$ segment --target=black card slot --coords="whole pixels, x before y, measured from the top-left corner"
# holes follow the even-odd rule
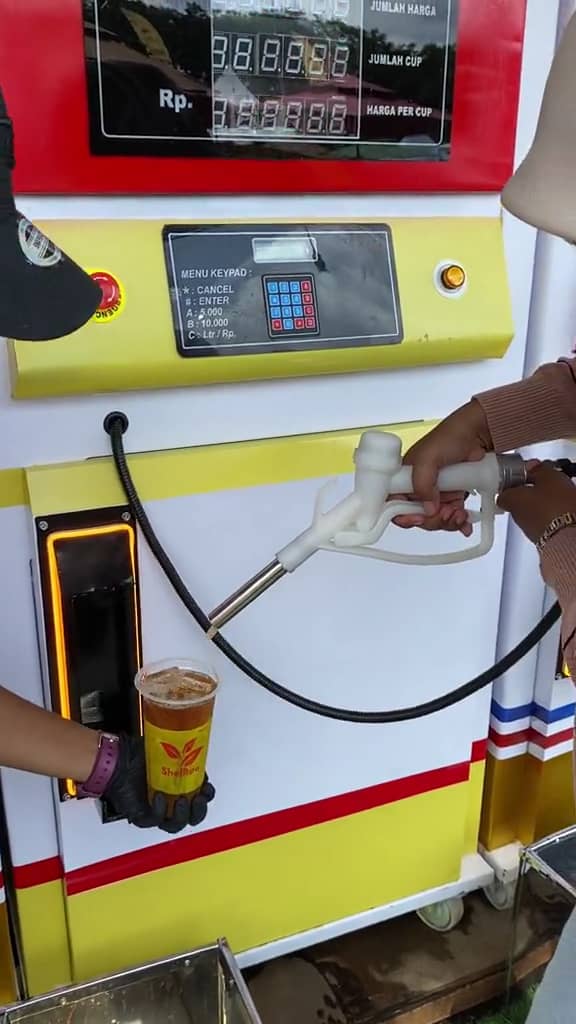
[[[136,533],[126,511],[115,510],[59,516],[39,524],[38,534],[44,615],[53,708],[65,716],[96,730],[139,734],[141,728],[138,696],[134,686],[134,677],[140,665],[140,622]],[[61,796],[75,796],[76,788],[72,780],[62,780]]]
[[[66,630],[68,641],[69,684],[73,717],[87,727],[112,732],[136,732],[138,727],[137,700],[133,682],[137,666],[133,641],[134,613],[134,582],[128,581],[115,587],[101,588],[73,595],[66,610]]]

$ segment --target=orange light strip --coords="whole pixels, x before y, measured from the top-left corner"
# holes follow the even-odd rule
[[[131,566],[134,579],[136,582],[136,540],[134,528],[127,524],[113,524],[106,526],[56,532],[48,537],[46,545],[49,575],[53,633],[55,646],[58,692],[61,716],[71,720],[71,713],[65,630],[61,588],[56,555],[56,545],[62,541],[105,536],[122,533],[126,534],[128,538]],[[70,797],[76,797],[77,789],[74,780],[66,779],[65,783],[67,792]],[[137,625],[139,620],[136,583],[134,583],[133,594],[135,621]],[[136,627],[137,664],[141,665],[141,656],[139,632]],[[142,709],[140,701],[140,727],[142,731]]]

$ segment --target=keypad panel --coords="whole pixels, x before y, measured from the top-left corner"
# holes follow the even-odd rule
[[[264,276],[263,282],[268,329],[270,338],[318,335],[319,331],[318,311],[313,277],[309,275]]]

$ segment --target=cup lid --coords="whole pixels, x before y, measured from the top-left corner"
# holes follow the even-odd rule
[[[135,685],[142,697],[154,703],[176,708],[188,707],[203,703],[214,696],[220,682],[215,671],[209,666],[177,659],[173,659],[143,667],[136,676]]]

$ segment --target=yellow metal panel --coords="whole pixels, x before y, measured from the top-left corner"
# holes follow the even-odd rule
[[[573,756],[570,752],[543,762],[531,757],[528,774],[530,789],[534,795],[533,822],[533,841],[537,841],[545,837],[572,825],[576,822],[576,810],[574,802],[573,769]]]
[[[30,995],[39,995],[61,985],[67,984],[72,981],[63,885],[62,881],[53,881],[41,885],[18,890],[18,913],[26,977]]]
[[[488,756],[480,838],[483,846],[490,851],[514,841],[529,844],[572,824],[576,819],[573,788],[572,755],[568,753],[544,762],[528,754],[500,761]]]
[[[527,785],[527,755],[498,761],[489,754],[486,763],[486,777],[480,834],[480,841],[487,850],[492,850],[519,840],[521,831],[526,837],[523,841],[531,842],[529,819],[533,816],[531,805],[531,795]]]
[[[4,508],[28,504],[28,497],[25,474],[22,469],[6,469],[0,471],[0,508]]]
[[[469,794],[468,801],[468,809],[464,842],[464,854],[477,853],[485,774],[485,761],[471,764],[468,788]]]
[[[74,979],[80,981],[154,958],[175,954],[225,935],[236,952],[289,936],[458,879],[462,853],[462,821],[466,814],[469,791],[467,782],[300,831],[147,874],[70,897],[68,907]]]
[[[7,907],[4,902],[0,907],[0,1005],[5,1005],[17,1000],[18,996],[13,956],[8,921]]]
[[[59,221],[40,225],[84,267],[97,266],[117,276],[125,288],[126,304],[122,314],[104,324],[92,321],[70,336],[48,346],[11,343],[12,392],[15,398],[163,388],[229,381],[294,377],[493,358],[504,356],[514,333],[500,220],[496,218],[403,219],[387,221],[392,227],[405,336],[403,343],[359,348],[184,359],[178,355],[174,339],[162,240],[163,221]],[[434,270],[443,258],[460,262],[467,272],[467,290],[455,300],[439,293],[434,284]]]
[[[129,463],[137,489],[143,501],[158,500],[214,491],[239,489],[353,472],[352,456],[362,431],[356,430],[225,444],[130,456]],[[45,515],[125,504],[125,497],[110,459],[103,459],[31,468],[26,472],[31,505],[34,515]],[[430,423],[393,425],[385,428],[401,436],[406,449],[431,429]]]

